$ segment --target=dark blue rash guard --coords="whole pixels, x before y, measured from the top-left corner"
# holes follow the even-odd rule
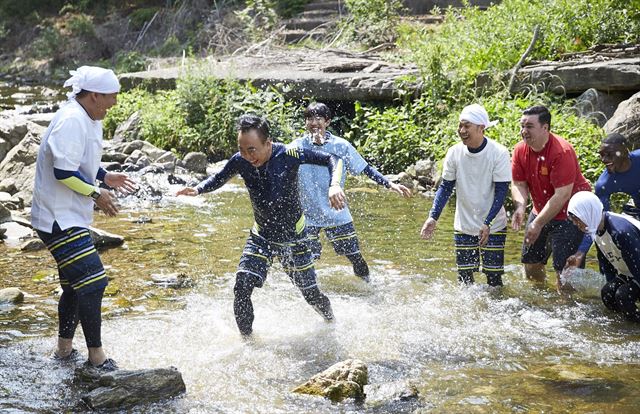
[[[332,177],[332,182],[340,183],[340,177],[333,174],[341,175],[342,168],[337,165],[343,161],[335,156],[321,151],[296,147],[289,147],[279,143],[273,143],[272,154],[269,160],[263,165],[257,168],[241,157],[240,153],[234,154],[220,172],[209,177],[197,186],[198,193],[210,192],[219,188],[237,174],[241,175],[248,190],[253,209],[255,222],[252,232],[272,242],[280,243],[291,242],[299,239],[303,234],[305,223],[302,207],[299,199],[298,184],[298,169],[301,164],[313,164],[327,166]]]

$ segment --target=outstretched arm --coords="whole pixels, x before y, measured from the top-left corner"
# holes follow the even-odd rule
[[[405,197],[411,197],[411,190],[404,186],[404,185],[392,183],[371,165],[367,165],[362,172],[375,182]]]
[[[209,177],[200,183],[195,187],[186,187],[179,190],[176,194],[176,196],[182,195],[193,196],[208,192],[214,191],[219,188],[232,178],[237,173],[238,157],[240,157],[236,154],[230,159],[227,162],[221,171]]]

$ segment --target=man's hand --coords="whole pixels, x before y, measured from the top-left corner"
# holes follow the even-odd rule
[[[328,192],[330,206],[336,210],[341,210],[345,207],[346,203],[346,197],[340,185],[332,185],[329,189],[329,194]]]
[[[104,212],[108,216],[113,217],[118,213],[118,209],[115,203],[115,201],[108,189],[100,188],[100,196],[96,199],[94,201],[98,208]]]
[[[578,251],[576,253],[568,257],[565,264],[564,269],[563,267],[563,272],[568,269],[572,267],[579,267],[582,263],[586,255],[584,252]]]
[[[542,226],[537,225],[534,219],[527,227],[525,231],[524,241],[525,245],[529,246],[533,245],[538,238],[541,232]]]
[[[432,237],[435,230],[436,229],[437,221],[431,217],[429,217],[425,222],[422,227],[420,234],[421,234],[421,238],[425,240],[429,240]]]
[[[176,192],[176,196],[184,195],[189,196],[197,196],[199,193],[197,189],[192,187],[185,187]]]
[[[518,231],[519,231],[522,226],[524,222],[525,213],[525,209],[523,205],[522,207],[517,207],[514,212],[512,218],[512,226],[513,230]]]
[[[483,224],[480,229],[479,234],[479,245],[481,246],[485,246],[488,241],[490,233],[490,228],[487,224]]]
[[[104,183],[110,187],[120,192],[125,195],[133,193],[137,190],[137,184],[132,180],[124,173],[112,172],[107,172],[104,178]]]
[[[412,193],[410,189],[403,185],[399,184],[391,183],[390,185],[390,189],[395,192],[405,197],[406,198],[412,197]]]

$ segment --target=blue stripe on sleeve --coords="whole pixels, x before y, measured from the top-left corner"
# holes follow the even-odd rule
[[[72,177],[76,177],[87,184],[94,185],[94,184],[82,176],[82,174],[78,171],[71,171],[54,168],[54,175],[57,180],[61,180]]]
[[[429,214],[432,219],[438,220],[438,219],[451,195],[455,186],[455,180],[445,180],[443,179],[437,191],[434,199],[432,208]]]
[[[510,182],[494,182],[495,187],[493,203],[487,216],[485,219],[484,224],[489,226],[492,222],[501,209],[503,205],[506,198],[507,193]]]
[[[373,167],[371,165],[367,165],[363,171],[363,173],[369,177],[372,180],[378,184],[383,186],[389,189],[391,185],[389,181],[378,171]]]

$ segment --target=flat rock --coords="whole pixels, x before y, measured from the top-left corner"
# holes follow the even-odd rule
[[[28,240],[21,244],[20,246],[20,250],[25,252],[42,250],[46,247],[44,243],[41,239],[37,238],[33,238],[33,239]]]
[[[191,281],[186,274],[182,273],[171,273],[169,274],[152,274],[151,277],[153,283],[158,285],[175,288],[185,287],[191,283]]]
[[[107,232],[103,230],[92,227],[89,228],[94,244],[97,249],[102,249],[116,247],[121,246],[124,242],[124,237],[114,234]]]
[[[75,370],[75,382],[88,384],[90,391],[82,396],[82,402],[92,409],[100,409],[119,410],[131,408],[137,405],[156,402],[175,397],[185,392],[186,388],[181,373],[174,367],[166,368],[131,370],[119,370],[107,373],[100,373],[97,369],[82,367]]]

